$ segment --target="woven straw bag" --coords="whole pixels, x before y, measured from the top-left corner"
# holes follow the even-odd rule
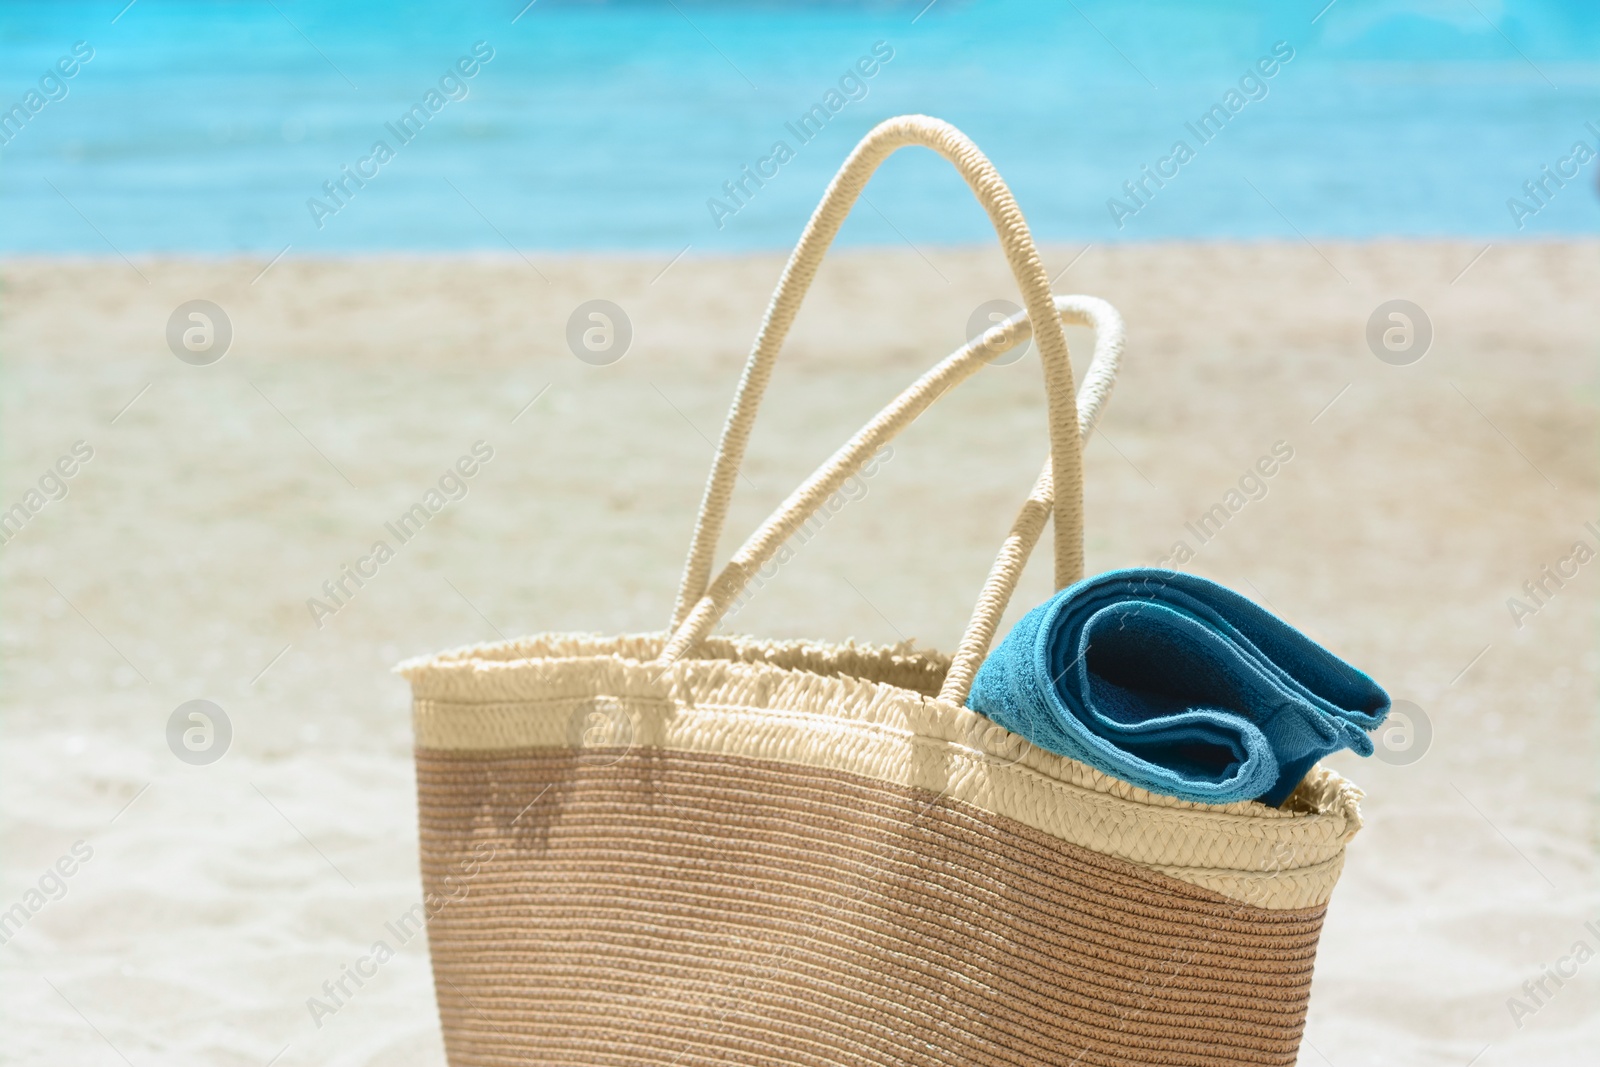
[[[1121,320],[1105,302],[1054,296],[1019,209],[989,162],[951,125],[909,116],[873,129],[834,178],[786,268],[756,342],[716,456],[670,632],[616,637],[552,634],[472,648],[402,665],[413,687],[422,869],[438,1003],[451,1064],[699,1065],[1072,1064],[1290,1064],[1296,1061],[1323,912],[1359,819],[1356,788],[1318,768],[1280,810],[1249,802],[1210,807],[1154,795],[1031,745],[962,706],[1028,555],[1053,515],[1056,585],[1081,577],[1081,445],[1110,389],[1122,343]],[[753,575],[876,451],[944,392],[1032,334],[1043,358],[1052,456],[1012,527],[954,657],[897,647],[712,637],[710,632]],[[789,497],[713,579],[710,567],[757,407],[778,351],[822,255],[875,167],[905,145],[928,146],[956,166],[989,215],[1023,294],[1026,312],[952,354],[896,399]],[[1096,350],[1083,392],[1075,398],[1062,321],[1094,327]]]

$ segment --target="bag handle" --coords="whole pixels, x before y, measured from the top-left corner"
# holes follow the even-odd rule
[[[991,568],[940,690],[939,699],[964,706],[977,672],[986,657],[1027,562],[1052,511],[1051,463],[1047,461],[1017,516]],[[1097,297],[1081,296],[1057,296],[1053,302],[1063,321],[1095,330],[1094,354],[1076,403],[1081,442],[1085,442],[1096,426],[1115,381],[1126,342],[1122,317],[1111,304]],[[1024,343],[1032,333],[1025,319],[1013,327],[1019,331],[1016,344]],[[1012,320],[996,328],[1006,328]]]
[[[1033,333],[1026,313],[1018,313],[956,351],[906,389],[810,476],[739,549],[665,646],[659,660],[670,664],[704,639],[760,568],[883,446],[945,394],[1005,351],[1027,342]],[[1051,463],[1048,459],[991,569],[940,692],[940,699],[963,705],[1028,558],[1053,510]],[[1123,321],[1110,303],[1090,296],[1063,296],[1052,299],[1059,321],[1091,327],[1096,331],[1094,357],[1075,406],[1081,441],[1093,430],[1114,382],[1124,345]]]
[[[753,574],[874,453],[949,389],[999,354],[1037,332],[1045,376],[1052,452],[990,573],[941,695],[963,701],[1045,519],[1055,515],[1056,587],[1063,588],[1082,575],[1082,436],[1096,419],[1113,380],[1122,345],[1121,322],[1108,304],[1088,298],[1051,298],[1047,274],[1011,192],[976,146],[950,124],[923,116],[908,116],[881,123],[857,146],[829,186],[783,273],[741,380],[703,500],[673,620],[673,633],[660,657],[670,663],[706,637]],[[771,376],[777,354],[822,257],[873,171],[893,152],[912,143],[932,147],[957,167],[990,217],[1025,300],[1026,316],[1014,316],[958,350],[899,396],[806,481],[746,542],[713,583],[709,579],[711,563],[760,399]],[[1082,397],[1074,399],[1062,317],[1097,327],[1096,356]],[[1053,471],[1063,471],[1064,492],[1055,494]]]
[[[990,218],[1020,289],[1029,319],[1036,324],[1052,435],[1052,467],[1059,475],[1061,492],[1055,502],[1055,580],[1062,589],[1082,575],[1082,491],[1081,450],[1071,370],[1064,333],[1054,311],[1047,274],[1016,201],[988,159],[955,126],[926,116],[914,115],[890,119],[878,125],[856,146],[828,187],[786,265],[755,340],[726,423],[703,498],[670,629],[679,630],[709,589],[713,560],[759,404],[772,375],[778,353],[824,255],[874,170],[896,150],[914,144],[935,150],[957,168]]]

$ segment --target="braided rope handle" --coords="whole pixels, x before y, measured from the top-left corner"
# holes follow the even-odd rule
[[[1081,577],[1083,560],[1081,447],[1067,343],[1050,294],[1049,278],[1015,199],[988,159],[955,126],[926,116],[914,115],[887,120],[873,129],[854,149],[828,187],[789,260],[770,303],[745,368],[716,455],[699,514],[671,625],[678,631],[709,589],[713,560],[760,401],[769,383],[779,351],[824,255],[873,172],[890,155],[904,146],[920,145],[936,151],[955,166],[989,216],[1020,289],[1029,320],[1035,324],[1044,372],[1052,447],[1052,466],[1060,481],[1054,503],[1055,584],[1062,589]]]
[[[1048,460],[1016,517],[986,580],[940,691],[939,698],[964,706],[977,672],[988,653],[1001,620],[1052,509],[1052,477]],[[1098,422],[1115,381],[1125,344],[1124,326],[1119,313],[1107,301],[1087,296],[1055,297],[1055,305],[1063,321],[1093,328],[1096,336],[1093,359],[1076,402],[1081,438],[1085,443]],[[1023,344],[1031,333],[1025,320],[1015,325],[1021,332],[1016,343]]]
[[[660,657],[661,663],[677,660],[707,636],[752,578],[821,507],[886,444],[942,396],[1008,350],[1027,342],[1033,333],[1026,313],[1018,313],[956,351],[906,389],[811,475],[744,543],[670,638]],[[1027,561],[1053,511],[1051,462],[1047,460],[988,575],[939,697],[963,705]],[[1091,327],[1096,333],[1094,356],[1075,405],[1081,443],[1095,427],[1115,380],[1124,346],[1122,318],[1108,302],[1089,296],[1063,296],[1052,299],[1058,326],[1063,322]]]
[[[1013,197],[988,160],[953,126],[917,115],[881,123],[857,147],[830,185],[783,274],[746,367],[703,500],[669,640],[659,658],[666,664],[681,657],[708,635],[752,577],[871,456],[948,391],[1006,350],[1028,342],[1037,323],[1050,412],[1051,454],[1023,506],[987,578],[940,693],[941,699],[963,703],[1047,518],[1056,517],[1056,585],[1060,589],[1082,577],[1082,442],[1093,429],[1114,382],[1124,344],[1122,321],[1110,304],[1092,297],[1050,297],[1045,271]],[[892,152],[911,143],[934,148],[957,166],[990,216],[1029,307],[989,329],[914,382],[808,478],[746,541],[713,582],[709,579],[711,562],[759,402],[771,375],[778,351],[823,255],[872,172]],[[1082,390],[1073,402],[1059,405],[1060,390],[1072,397],[1072,375],[1062,322],[1090,326],[1097,332],[1094,356]],[[1067,471],[1068,493],[1055,496],[1053,470]],[[1036,314],[1034,288],[1043,287],[1048,313]]]

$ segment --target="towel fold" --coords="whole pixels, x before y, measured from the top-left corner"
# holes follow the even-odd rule
[[[967,706],[1043,748],[1064,755],[1155,793],[1208,804],[1254,799],[1275,807],[1284,801],[1316,761],[1345,747],[1367,756],[1374,750],[1367,733],[1383,723],[1390,698],[1373,680],[1242,596],[1204,578],[1167,570],[1128,569],[1103,573],[1062,591],[1026,615],[980,666]]]

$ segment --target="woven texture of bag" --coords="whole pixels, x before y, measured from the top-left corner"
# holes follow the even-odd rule
[[[1122,323],[1111,306],[1089,297],[1055,297],[1012,194],[973,144],[948,124],[916,115],[880,124],[854,151],[829,187],[783,274],[746,369],[712,469],[671,629],[639,636],[546,635],[458,651],[402,665],[413,687],[422,866],[435,985],[450,1064],[692,1065],[1152,1065],[1293,1064],[1300,1044],[1322,915],[1359,819],[1356,787],[1320,767],[1277,809],[1250,802],[1211,807],[1158,796],[1031,745],[963,706],[1030,552],[1053,517],[1057,587],[1082,575],[1082,445],[1109,393],[1122,347]],[[954,657],[923,650],[717,637],[710,633],[753,576],[877,450],[950,388],[1032,335],[1042,357],[1051,428],[1051,456],[1005,541]],[[928,146],[955,164],[990,216],[1023,295],[1025,311],[957,351],[907,389],[790,496],[713,578],[712,563],[753,421],[779,349],[822,256],[875,167],[903,145]],[[1092,326],[1097,344],[1082,391],[1075,395],[1062,322]]]

